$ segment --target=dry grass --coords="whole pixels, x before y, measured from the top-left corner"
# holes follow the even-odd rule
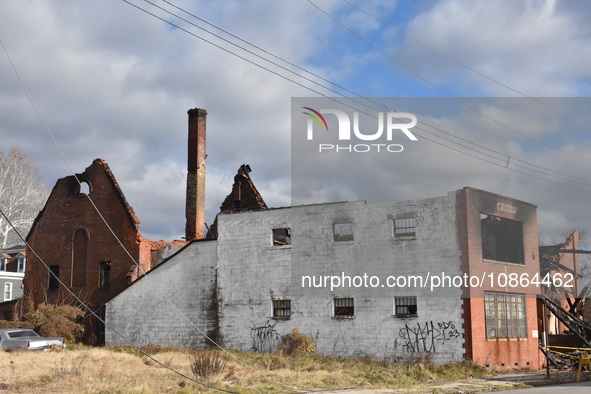
[[[0,351],[0,387],[14,393],[41,392],[82,393],[142,393],[165,392],[169,393],[214,392],[175,374],[131,348],[93,348],[76,346],[69,349],[41,353]],[[409,387],[421,382],[459,380],[474,376],[484,376],[486,371],[465,363],[434,365],[423,362],[403,364],[394,364],[361,358],[355,359],[339,359],[316,356],[290,357],[277,354],[266,354],[231,352],[247,364],[253,366],[256,371],[227,356],[223,373],[213,374],[204,383],[232,391],[243,393],[284,393],[292,391],[290,386],[305,390],[313,390],[357,387],[362,388],[396,388]],[[176,349],[162,349],[153,347],[145,349],[162,363],[196,380],[191,368],[196,356],[194,352]]]

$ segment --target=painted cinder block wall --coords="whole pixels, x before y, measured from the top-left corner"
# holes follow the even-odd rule
[[[367,274],[384,278],[389,275],[425,275],[428,271],[460,276],[460,257],[455,218],[455,192],[446,196],[414,201],[367,204],[363,201],[312,205],[239,214],[219,215],[219,256],[218,285],[220,305],[220,330],[226,346],[246,350],[274,347],[279,335],[288,333],[297,327],[303,333],[316,339],[319,354],[336,356],[368,355],[379,358],[412,358],[430,354],[436,363],[463,359],[461,308],[461,289],[447,288],[434,290],[415,288],[342,288],[332,291],[328,288],[302,289],[299,277],[303,275],[337,275],[343,272],[350,276]],[[393,217],[412,214],[417,217],[416,237],[404,239],[393,238]],[[418,317],[394,318],[394,296],[417,296]],[[355,318],[334,318],[333,301],[335,297],[354,297]],[[274,320],[272,314],[272,299],[291,299],[292,315],[289,320]],[[354,241],[334,242],[333,236],[333,223],[353,223]],[[291,227],[292,246],[272,246],[272,229]]]
[[[525,274],[532,279],[539,270],[539,248],[536,205],[472,188],[465,188],[457,192],[458,210],[458,229],[462,255],[462,268],[468,275],[481,277],[483,273],[492,274],[495,279],[501,274],[515,273],[519,275]],[[525,288],[499,287],[497,281],[492,287],[487,280],[482,287],[469,287],[464,290],[464,323],[466,358],[480,365],[496,368],[500,367],[539,368],[541,363],[538,347],[538,326],[536,301],[535,296],[539,291],[532,286]],[[505,292],[526,294],[527,338],[486,339],[486,326],[484,296],[485,291]],[[481,213],[522,222],[524,264],[517,264],[487,260],[483,259],[480,217]]]
[[[158,266],[147,275],[134,283],[125,291],[106,304],[106,320],[105,339],[107,345],[133,345],[138,346],[150,344],[179,347],[201,348],[209,343],[203,334],[215,341],[219,341],[217,325],[216,275],[217,261],[217,242],[213,240],[192,242]]]
[[[367,204],[363,201],[321,204],[219,215],[218,240],[193,242],[107,304],[107,344],[148,344],[202,347],[208,342],[199,332],[153,290],[155,284],[166,290],[170,300],[194,323],[225,347],[247,350],[269,351],[276,349],[280,336],[291,332],[295,327],[316,340],[319,353],[332,356],[370,355],[377,358],[396,359],[414,358],[430,355],[435,363],[467,359],[481,365],[538,368],[540,364],[535,335],[537,314],[533,292],[528,293],[526,312],[528,336],[517,340],[486,340],[484,291],[510,291],[499,287],[463,288],[449,287],[432,289],[413,286],[402,288],[302,288],[300,276],[349,275],[375,275],[382,279],[389,275],[479,275],[484,272],[535,274],[538,260],[536,206],[469,187],[444,196],[420,200]],[[485,261],[482,257],[480,213],[492,214],[522,222],[525,260],[523,265]],[[417,317],[394,317],[394,300],[395,296],[417,296]],[[393,237],[393,218],[410,216],[417,217],[416,236],[401,238]],[[335,318],[333,299],[342,297],[354,297],[354,318]],[[291,299],[291,317],[286,320],[273,318],[273,299]],[[333,237],[334,223],[353,223],[353,240],[336,242]],[[273,246],[273,229],[290,228],[292,245]],[[112,330],[129,333],[129,338],[117,338]]]

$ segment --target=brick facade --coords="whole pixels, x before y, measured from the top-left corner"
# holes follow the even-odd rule
[[[498,282],[511,273],[519,275],[525,274],[529,278],[533,278],[540,268],[539,262],[536,206],[531,204],[471,188],[465,188],[458,191],[458,232],[462,253],[462,271],[471,276],[493,278],[491,287],[491,280],[486,280],[481,287],[469,287],[464,289],[464,322],[466,358],[478,364],[493,367],[512,367],[540,368],[541,362],[538,347],[538,338],[540,334],[538,330],[536,295],[540,290],[532,287],[522,288],[518,286],[500,286]],[[526,335],[516,338],[487,338],[484,293],[512,293],[525,295]],[[483,252],[483,241],[482,236],[483,216],[490,215],[520,223],[522,230],[523,243],[519,262],[508,262],[506,258],[486,259]]]
[[[42,303],[63,304],[77,304],[77,300],[63,287],[66,286],[96,313],[101,313],[100,308],[110,299],[121,292],[137,277],[150,270],[152,263],[152,251],[164,245],[152,243],[141,235],[138,220],[125,198],[107,163],[97,158],[83,173],[58,179],[42,211],[38,215],[27,238],[29,247],[25,280],[25,296],[32,298],[35,305]],[[90,314],[85,321],[85,341],[89,343],[101,343],[102,327]],[[47,269],[57,273],[62,285],[57,282]],[[185,242],[173,242],[172,246],[177,248]],[[78,180],[86,186],[82,191]],[[39,260],[37,256],[42,256],[43,262]]]

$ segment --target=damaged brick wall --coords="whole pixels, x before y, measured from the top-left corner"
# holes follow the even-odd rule
[[[81,189],[75,177],[69,176],[58,180],[45,206],[35,220],[27,240],[30,246],[55,273],[59,272],[59,279],[94,310],[126,288],[133,277],[129,272],[134,263],[127,253],[146,271],[150,269],[150,244],[140,233],[138,220],[125,198],[105,160],[97,159],[83,173],[77,174],[77,178],[86,185],[86,189]],[[57,285],[41,262],[29,252],[25,281],[25,294],[33,299],[35,305],[44,302],[59,304],[76,302],[62,285]],[[92,319],[87,319],[86,340],[92,342],[98,325]],[[87,197],[90,197],[106,221],[122,243],[121,247]]]
[[[229,213],[264,210],[269,209],[255,185],[250,176],[251,169],[248,164],[242,164],[235,175],[231,193],[227,195],[225,199],[220,206],[220,213]],[[217,225],[218,227],[218,219],[216,215],[216,219],[208,231],[207,238],[217,238],[218,234]]]

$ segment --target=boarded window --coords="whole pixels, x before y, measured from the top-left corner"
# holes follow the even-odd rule
[[[273,246],[280,246],[291,245],[291,229],[289,228],[276,228],[278,229],[273,229]]]
[[[353,241],[353,223],[340,223],[333,225],[333,237],[334,241]]]
[[[111,263],[109,262],[101,262],[100,265],[100,270],[99,287],[104,288],[108,288],[110,285],[111,267]]]
[[[338,317],[339,316],[354,316],[354,298],[334,298],[334,316]]]
[[[394,313],[396,317],[414,317],[418,316],[417,311],[418,313],[417,304],[417,300],[416,296],[406,296],[402,297],[395,297],[394,302]]]
[[[517,221],[486,214],[481,214],[481,219],[482,253],[483,259],[520,264],[524,264],[524,251],[522,223]]]
[[[291,300],[273,300],[273,317],[275,318],[282,319],[286,319],[290,318],[291,314]]]
[[[48,290],[53,290],[57,289],[59,285],[59,281],[58,281],[60,269],[59,265],[54,265],[49,267],[50,268],[49,279]]]
[[[416,235],[416,229],[417,217],[410,217],[408,218],[400,218],[394,219],[394,237],[408,237]]]
[[[526,312],[525,295],[523,294],[492,292],[485,292],[486,338],[527,338]]]

